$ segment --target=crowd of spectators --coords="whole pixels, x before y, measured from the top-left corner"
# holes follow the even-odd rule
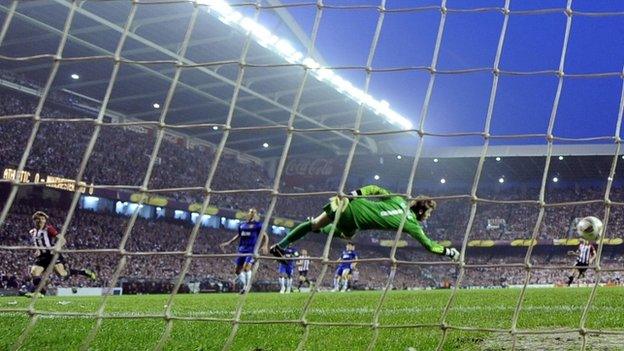
[[[126,186],[130,189],[142,185],[156,140],[154,133],[144,133],[125,127],[103,124],[82,178],[87,184]],[[26,171],[73,179],[77,175],[81,161],[94,131],[94,124],[87,122],[59,122],[47,121],[39,125],[37,134],[25,166]],[[179,143],[165,138],[159,149],[155,164],[148,181],[148,189],[196,188],[205,186],[214,158],[214,149],[206,145]],[[246,189],[272,189],[273,181],[263,167],[253,162],[243,161],[233,154],[223,153],[210,187],[214,190],[243,190],[239,193],[218,194],[211,196],[211,205],[228,209],[246,209],[254,206],[267,209],[271,199],[270,192],[245,192]],[[19,164],[34,125],[32,118],[0,120],[0,137],[3,141],[0,145],[0,168],[15,167]],[[0,116],[31,114],[35,112],[37,102],[33,97],[4,93],[0,97]],[[285,218],[300,218],[315,214],[297,198],[291,197],[278,197],[274,214]],[[164,192],[159,195],[187,203],[202,202],[204,197],[203,191],[180,190]],[[47,119],[78,118],[74,109],[61,107],[47,103],[41,115]],[[324,195],[316,200],[319,209],[327,200]],[[297,192],[293,188],[282,185],[281,192]]]
[[[120,274],[120,281],[145,280],[150,283],[161,280],[172,284],[179,277],[186,258],[181,254],[187,247],[193,227],[190,223],[171,220],[147,220],[139,217],[133,226],[124,248],[130,253]],[[127,229],[128,218],[111,214],[77,210],[66,232],[66,249],[118,249]],[[526,272],[523,268],[498,267],[506,263],[523,263],[525,251],[502,255],[495,250],[500,255],[468,253],[466,260],[468,264],[488,264],[488,268],[468,268],[461,285],[466,286],[505,286],[524,283]],[[452,265],[433,264],[399,265],[392,283],[393,287],[398,289],[427,287],[436,288],[454,284],[457,276],[457,268]],[[58,277],[53,277],[54,285],[89,286],[108,286],[122,256],[116,253],[69,253],[63,254],[69,266],[75,268],[91,268],[98,272],[98,281],[92,282],[80,277],[72,277],[69,282],[60,281]],[[185,282],[211,279],[227,284],[233,281],[233,257],[199,257],[193,258],[185,277]],[[33,258],[33,252],[4,250],[0,264],[0,287],[13,288],[28,283],[28,270]],[[18,204],[12,208],[10,215],[0,229],[1,244],[9,246],[30,246],[27,230],[32,226],[30,216],[35,208]],[[357,287],[363,289],[379,289],[385,285],[391,270],[390,262],[361,263],[357,266],[360,278]],[[193,245],[193,252],[199,254],[222,254],[218,245],[236,234],[228,230],[201,227]],[[390,248],[373,244],[372,237],[379,237],[378,233],[366,231],[356,237],[357,250],[361,258],[376,258],[389,257]],[[412,239],[408,237],[408,247],[397,250],[397,260],[415,262],[446,262],[444,258],[427,253]],[[563,281],[568,273],[555,269],[548,270],[541,269],[532,271],[530,282],[537,284],[550,284]],[[325,243],[326,235],[311,234],[296,244],[298,249],[306,248],[311,256],[321,257]],[[564,255],[551,253],[534,253],[531,263],[554,266],[572,265],[574,261]],[[271,260],[261,260],[255,279],[260,282],[273,282],[276,278],[276,262]],[[622,267],[622,255],[605,254],[602,261],[603,268]],[[344,242],[336,238],[332,243],[329,255],[330,259],[336,259],[344,248]],[[47,208],[53,224],[60,226],[65,213],[59,209]],[[319,275],[321,266],[320,262],[312,262],[310,275],[314,280]],[[334,264],[330,269],[319,286],[331,286]],[[602,274],[602,280],[614,280],[620,276],[616,273]],[[164,252],[179,252],[176,254],[161,254]],[[227,253],[235,253],[233,246]],[[270,240],[274,242],[278,239],[271,236]]]
[[[510,203],[479,203],[471,229],[469,239],[490,240],[504,240],[531,239],[539,214],[539,208],[538,204]],[[576,218],[592,215],[601,218],[604,214],[604,205],[600,203],[577,205],[567,205],[546,207],[535,238],[539,240],[545,240],[557,238],[569,238],[575,235],[573,225]],[[462,240],[468,223],[471,205],[469,200],[440,200],[435,214],[428,222],[430,230],[438,240]],[[546,203],[560,203],[572,201],[600,199],[604,197],[604,190],[593,188],[584,188],[582,192],[570,187],[547,193]],[[516,189],[500,193],[488,193],[478,194],[483,198],[508,201],[519,200],[536,200],[539,193],[539,188],[529,188],[524,190]],[[623,232],[624,226],[624,218],[617,209],[612,211],[609,221],[609,227],[613,233]],[[623,197],[624,189],[620,187],[613,187],[610,193],[611,199],[618,199]],[[503,225],[488,229],[488,221],[493,219],[502,220]]]
[[[83,176],[85,182],[100,185],[138,186],[143,183],[155,142],[154,133],[141,133],[136,130],[119,126],[103,125]],[[94,123],[47,121],[40,125],[25,167],[28,171],[74,179],[94,129]],[[214,149],[206,146],[194,146],[165,139],[158,150],[158,157],[148,181],[149,189],[200,187],[204,185],[214,159]],[[514,240],[531,238],[540,208],[533,204],[507,204],[479,203],[468,239]],[[81,210],[76,212],[66,234],[68,249],[90,249],[119,248],[129,219],[112,213],[98,213]],[[167,219],[150,220],[139,218],[133,227],[125,247],[128,252],[152,252],[185,251],[192,228],[192,223]],[[268,171],[258,164],[242,160],[233,154],[225,153],[219,163],[211,187],[216,190],[245,189],[270,189],[274,185]],[[131,255],[119,275],[124,279],[163,279],[171,281],[180,275],[185,259],[184,255]],[[470,201],[464,200],[441,201],[435,214],[427,223],[427,230],[435,240],[462,241],[470,215]],[[603,216],[603,204],[547,207],[537,233],[536,239],[566,238],[573,236],[573,218],[589,215]],[[34,125],[32,118],[0,119],[0,167],[14,167],[19,163]],[[447,265],[405,265],[398,268],[392,286],[399,288],[422,287],[440,287],[454,281],[457,274],[456,267]],[[113,253],[67,253],[66,258],[71,266],[94,269],[100,274],[96,283],[73,277],[69,283],[55,280],[55,284],[108,285],[120,261],[120,255]],[[27,231],[31,226],[30,214],[36,209],[19,203],[12,208],[9,216],[0,228],[0,245],[29,245]],[[28,265],[32,260],[32,251],[4,251],[0,263],[0,288],[15,288],[28,280]],[[317,214],[328,200],[326,196],[278,197],[273,216],[300,219]],[[507,268],[472,269],[464,278],[465,285],[506,285],[523,283],[527,274],[524,270]],[[232,258],[196,258],[191,261],[186,280],[210,278],[226,282],[232,279]],[[257,206],[262,214],[267,209],[271,198],[270,193],[237,193],[211,196],[211,203],[221,208],[242,210]],[[193,246],[194,253],[221,253],[218,244],[235,234],[228,230],[202,227]],[[0,116],[34,113],[37,101],[31,97],[4,92],[0,97]],[[384,285],[391,270],[389,263],[360,264],[361,287],[373,289]],[[577,189],[562,189],[547,194],[546,203],[555,203],[583,199],[600,199],[604,195],[602,189],[584,188],[582,192]],[[394,238],[394,233],[369,232],[360,235],[358,251],[361,257],[387,257],[390,249],[381,247],[366,238]],[[53,95],[50,103],[45,105],[42,115],[49,119],[78,117],[66,95]],[[506,192],[479,193],[480,197],[502,200],[517,200],[536,199],[540,189],[528,188]],[[531,283],[551,283],[563,278],[560,270],[536,270],[531,277]],[[313,235],[298,244],[315,256],[321,256],[325,236]],[[202,201],[202,192],[172,191],[162,195],[187,203]],[[422,250],[399,249],[399,255],[406,261],[431,261],[436,259]],[[275,261],[261,260],[256,280],[271,281],[275,278]],[[624,229],[624,216],[614,209],[609,224],[610,231],[618,233]],[[524,258],[476,256],[473,263],[499,264]],[[57,208],[51,207],[46,209],[59,226],[67,213]],[[304,190],[281,184],[280,192],[319,191],[312,183]],[[624,199],[624,189],[615,187],[611,190],[611,199]],[[337,242],[332,245],[330,258],[337,258],[343,245]],[[538,261],[554,264],[562,257],[536,256]],[[609,257],[605,263],[609,266],[622,267],[622,259]],[[320,264],[312,264],[311,277],[318,276]],[[490,218],[504,224],[493,228],[487,225]],[[327,274],[321,285],[331,285],[331,274]],[[418,245],[411,239],[409,248]]]
[[[155,140],[153,136],[122,127],[106,126],[101,130],[83,177],[86,182],[101,185],[117,185],[140,186],[143,182]],[[48,122],[41,124],[25,167],[26,170],[74,179],[94,127],[91,123],[65,123]],[[200,187],[204,185],[213,161],[214,154],[211,148],[200,146],[191,147],[166,140],[160,146],[156,163],[147,186],[152,189],[195,187]],[[472,237],[506,240],[529,237],[539,212],[536,205],[517,204],[513,205],[480,204],[474,223]],[[247,189],[270,189],[273,183],[266,170],[256,163],[242,162],[233,155],[225,154],[219,162],[211,187],[216,190]],[[4,142],[0,146],[0,167],[16,166],[19,162],[33,126],[32,119],[11,119],[0,122],[0,136]],[[466,200],[455,200],[441,203],[439,214],[431,219],[431,227],[440,238],[456,237],[458,233],[454,230],[467,224],[470,203]],[[599,214],[603,210],[600,205],[574,207],[567,206],[547,209],[537,239],[566,235],[571,213],[585,213]],[[300,197],[278,197],[273,215],[289,218],[298,219],[317,214],[327,200],[327,196],[314,196],[302,201]],[[255,206],[266,210],[271,198],[268,193],[219,194],[211,197],[211,202],[219,208],[244,209]],[[4,94],[0,98],[0,115],[28,114],[34,112],[36,101],[23,96]],[[171,191],[162,195],[189,203],[203,200],[201,191]],[[573,189],[548,193],[548,202],[556,202],[579,198]],[[540,189],[528,189],[524,191],[503,194],[505,200],[535,199]],[[48,118],[73,117],[71,109],[45,108],[43,115]],[[500,230],[486,231],[487,220],[498,216],[506,219],[506,226]],[[585,198],[594,199],[601,197],[601,189],[583,189]],[[282,186],[281,193],[298,192],[295,188]],[[484,197],[495,198],[497,194],[479,194]],[[622,193],[622,189],[614,188],[612,194]],[[312,186],[308,191],[317,190]]]

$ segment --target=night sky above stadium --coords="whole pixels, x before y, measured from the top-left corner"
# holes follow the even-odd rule
[[[614,135],[622,91],[622,77],[613,76],[589,79],[573,78],[565,79],[554,127],[555,136],[575,138]],[[491,127],[491,134],[544,134],[547,129],[559,78],[551,74],[513,76],[503,75],[499,82]],[[434,88],[425,130],[438,133],[483,131],[493,77],[491,72],[439,75]],[[500,69],[507,71],[554,71],[559,67],[567,17],[561,12],[535,15],[511,14],[501,55]],[[566,74],[622,72],[624,61],[624,15],[614,16],[573,16],[569,42],[564,69]],[[504,17],[499,11],[478,13],[448,13],[438,64],[438,70],[450,70],[492,67]],[[374,68],[430,66],[441,13],[433,10],[424,12],[386,13],[373,64]],[[329,66],[365,66],[379,14],[375,9],[344,10],[326,8],[323,12],[316,47]],[[417,127],[430,73],[419,71],[404,71],[391,73],[373,73],[369,92],[377,98],[389,101],[392,108],[411,119]],[[624,12],[623,1],[573,1],[573,11],[598,12]],[[511,1],[511,11],[557,8],[565,9],[566,1]],[[316,7],[289,8],[289,11],[308,35],[312,30]],[[505,1],[448,1],[447,8],[503,7]],[[440,5],[440,1],[387,0],[386,9]],[[340,74],[360,87],[364,86],[365,74],[364,70],[341,70]],[[324,5],[380,5],[377,0],[326,0]],[[505,142],[536,143],[536,138]],[[300,2],[295,0],[282,0],[285,5]]]

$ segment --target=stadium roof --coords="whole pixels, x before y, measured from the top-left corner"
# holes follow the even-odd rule
[[[125,60],[142,61],[146,64],[122,63],[108,108],[116,115],[138,120],[157,121],[162,111],[154,106],[162,106],[175,73],[175,61],[193,10],[192,3],[164,1],[158,5],[138,4],[132,27],[121,55]],[[240,66],[230,62],[239,60],[246,38],[245,32],[219,19],[219,14],[201,5],[183,64],[214,63],[205,66],[183,68],[166,120],[167,124],[225,123]],[[290,62],[273,48],[257,43],[258,36],[251,36],[257,40],[251,42],[246,60],[251,66],[246,67],[231,126],[250,129],[230,132],[226,147],[262,159],[279,158],[286,138],[286,124],[305,70],[300,66],[283,66]],[[12,57],[20,57],[55,53],[71,3],[65,0],[19,1],[12,22],[0,48],[0,54]],[[76,10],[63,57],[113,56],[131,8],[131,1],[84,1]],[[359,107],[352,95],[339,91],[328,81],[309,77],[303,91],[299,112],[294,127],[303,129],[352,128]],[[71,92],[96,102],[102,100],[111,75],[113,60],[108,58],[95,60],[68,60],[62,62],[52,88]],[[583,157],[576,159],[581,164],[570,166],[570,177],[586,177],[607,166],[616,147],[611,140],[604,139],[578,145],[555,141],[553,155],[572,156],[605,155],[600,158]],[[349,131],[334,130],[296,133],[288,155],[343,155],[350,149],[353,137]],[[493,139],[487,157],[527,157],[505,173],[525,173],[522,178],[541,173],[546,152],[545,138],[535,138],[536,145],[500,145]],[[260,22],[276,24],[271,29],[303,52],[311,41],[285,8],[279,7],[279,0],[267,0],[267,4],[278,7],[261,9]],[[402,138],[399,134],[362,136],[357,151],[366,154],[386,154],[399,153],[407,156],[415,154],[417,138],[396,148],[391,141]],[[439,146],[425,142],[422,158],[460,158],[470,165],[456,165],[456,172],[469,176],[473,172],[464,172],[481,155],[481,146]],[[2,60],[1,68],[20,74],[41,86],[46,82],[53,61],[48,57],[34,60]],[[401,125],[391,123],[381,112],[365,107],[360,131],[401,130]],[[210,127],[175,129],[217,145],[223,130]],[[253,6],[237,6],[236,10],[252,19],[255,11]],[[311,53],[320,65],[330,65],[316,52]],[[9,4],[0,5],[0,12],[5,15],[10,12]],[[475,135],[476,145],[482,142],[482,138]],[[372,171],[367,162],[362,171]],[[282,129],[265,128],[282,125]],[[504,167],[513,167],[507,161]]]
[[[122,64],[108,105],[110,110],[131,119],[158,121],[164,101],[175,74],[179,50],[193,10],[192,3],[163,2],[157,5],[138,2],[135,18],[121,55],[122,59],[136,61]],[[239,61],[247,34],[224,23],[206,5],[200,8],[185,58],[181,61],[184,65],[207,64],[182,70],[166,120],[167,124],[225,123],[239,70]],[[226,147],[260,158],[280,156],[286,137],[286,127],[304,72],[303,66],[284,66],[287,62],[283,55],[252,40],[246,59],[251,66],[246,67],[232,122],[232,127],[249,127],[248,131],[231,131]],[[112,58],[131,8],[131,1],[84,1],[77,7],[63,54],[64,58],[107,56],[96,60],[63,60],[51,89],[64,90],[98,102],[103,99],[113,66]],[[10,57],[22,57],[55,53],[72,3],[64,0],[18,2],[17,8],[1,48],[1,54]],[[309,77],[306,81],[294,127],[304,129],[353,128],[359,104],[349,91],[337,91],[335,82]],[[350,132],[336,130],[296,133],[289,154],[300,155],[315,150],[337,154],[350,148],[353,137]],[[364,109],[361,131],[398,130],[406,126],[387,121],[394,113],[383,101],[371,100],[371,105]],[[3,60],[1,67],[44,85],[52,64],[50,56],[34,60]],[[279,16],[281,24],[286,23],[289,29],[282,34],[305,53],[305,35],[283,9],[262,9],[262,15]],[[222,130],[208,126],[177,130],[216,144],[222,135]],[[360,147],[375,153],[379,143],[394,136],[361,137]],[[240,6],[237,10],[252,16],[255,8]],[[11,11],[9,5],[0,5],[0,9],[5,15]],[[323,64],[322,58],[314,53],[317,63]],[[285,126],[281,129],[262,128],[270,126]]]
[[[428,190],[433,185],[433,189],[454,188],[462,188],[465,193],[469,192],[476,172],[479,159],[477,155],[476,157],[420,158],[415,177],[416,187],[425,186]],[[480,179],[480,188],[488,188],[499,185],[499,179],[503,178],[506,184],[510,183],[539,184],[542,179],[546,160],[545,156],[526,156],[518,157],[508,156],[486,157]],[[549,183],[554,182],[559,182],[570,185],[570,182],[588,181],[606,184],[613,159],[613,155],[567,156],[553,156],[550,162],[547,179]],[[351,174],[359,179],[356,183],[378,183],[403,190],[407,184],[414,157],[402,156],[400,160],[395,157],[384,157],[383,160],[375,159],[368,162],[356,158],[351,169]],[[624,178],[624,168],[620,166],[624,160],[619,157],[614,180],[620,183]],[[374,175],[381,177],[378,181],[374,179]]]

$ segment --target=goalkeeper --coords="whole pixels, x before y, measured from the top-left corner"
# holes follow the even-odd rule
[[[293,243],[305,236],[310,231],[317,232],[321,231],[327,234],[331,232],[336,214],[340,211],[340,217],[335,228],[334,233],[341,238],[350,239],[357,230],[375,229],[394,230],[398,229],[405,211],[408,211],[403,230],[419,242],[429,251],[435,254],[447,256],[455,261],[459,260],[460,253],[454,248],[445,247],[430,239],[425,233],[420,223],[428,218],[436,207],[436,201],[428,199],[417,199],[410,201],[409,206],[402,196],[394,196],[387,190],[375,185],[369,185],[352,192],[352,196],[362,196],[350,200],[346,198],[332,197],[329,203],[325,205],[323,213],[300,224],[278,243],[270,248],[270,253],[277,257],[283,257],[285,250],[289,244]],[[377,202],[362,197],[380,195]]]

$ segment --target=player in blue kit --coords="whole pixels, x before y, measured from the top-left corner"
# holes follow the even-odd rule
[[[358,256],[355,250],[355,244],[349,241],[346,245],[346,249],[343,251],[339,260],[340,262],[335,274],[334,281],[334,287],[332,291],[339,291],[344,292],[347,290],[352,270],[356,267],[356,262],[348,262],[350,261],[357,260]]]
[[[261,242],[261,250],[263,254],[268,254],[268,239],[267,235],[262,229],[262,222],[258,221],[257,209],[251,207],[247,214],[245,221],[239,224],[238,230],[238,234],[228,241],[221,244],[220,247],[224,252],[226,247],[239,238],[238,253],[245,254],[253,254],[256,243],[260,238]],[[240,256],[235,259],[236,266],[235,273],[242,287],[240,293],[244,293],[247,286],[251,281],[251,270],[255,261],[252,256]]]
[[[280,293],[292,293],[292,277],[295,265],[295,260],[279,260],[278,263],[278,268],[280,288]],[[299,256],[298,252],[295,248],[288,246],[284,251],[284,258],[294,258]]]

